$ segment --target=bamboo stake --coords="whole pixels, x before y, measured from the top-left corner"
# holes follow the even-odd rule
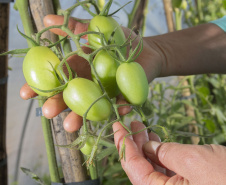
[[[6,141],[6,110],[7,90],[7,85],[8,65],[8,56],[1,56],[0,59],[0,65],[1,63],[0,72],[0,184],[8,185],[7,178],[7,162]],[[9,8],[9,4],[1,4],[0,2],[0,36],[1,34],[0,41],[0,52],[7,51],[8,49],[8,36]]]
[[[163,0],[165,12],[166,19],[168,28],[168,32],[172,32],[176,30],[175,29],[173,18],[173,10],[171,4],[171,0]]]
[[[88,179],[87,173],[85,167],[85,165],[82,165],[84,160],[82,155],[81,154],[80,150],[71,149],[67,148],[59,147],[59,153],[61,158],[62,164],[62,168],[64,175],[65,182],[79,182],[84,181]],[[63,122],[64,118],[68,115],[68,112],[64,112],[59,115],[53,118],[52,122],[53,124],[53,128],[55,133],[55,137],[58,145],[67,145],[71,144],[74,140],[76,140],[78,136],[77,132],[72,133],[68,133],[64,130],[63,126]]]
[[[173,15],[173,11],[172,7],[171,0],[163,0],[165,11],[166,18],[168,27],[168,31],[171,32],[176,31],[176,30],[174,26]],[[195,118],[195,113],[194,108],[188,105],[183,106],[185,107],[186,115],[191,117]],[[197,125],[196,125],[197,123],[194,119],[191,123],[191,124],[189,127],[189,131],[195,133],[195,134],[199,134],[199,131]],[[182,92],[183,97],[189,97],[191,94],[191,92],[189,88],[184,88]],[[188,86],[189,84],[187,80],[184,80],[184,76],[180,76],[178,77],[179,81],[183,81],[182,87],[183,86]],[[200,138],[192,135],[191,140],[193,144],[198,144],[200,140]],[[181,29],[179,25],[177,25],[177,29]],[[192,101],[190,98],[188,101]]]

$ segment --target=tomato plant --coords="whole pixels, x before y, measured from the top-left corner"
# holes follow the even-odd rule
[[[57,66],[59,65],[60,61],[53,51],[47,47],[43,46],[35,46],[37,47],[32,47],[28,52],[24,59],[23,64],[23,73],[26,81],[31,87],[35,87],[36,88],[32,88],[36,93],[42,96],[50,96],[56,92],[48,92],[48,93],[40,91],[36,89],[45,90],[50,90],[55,88],[61,85],[61,84],[54,70],[57,71]]]
[[[88,29],[88,31],[92,31],[99,32],[103,33],[107,42],[108,42],[111,37],[112,33],[115,31],[114,36],[113,34],[113,39],[111,43],[114,43],[120,45],[124,43],[126,39],[123,31],[120,26],[112,17],[96,15],[93,19],[91,19]],[[94,34],[88,34],[88,41],[90,45],[96,47],[96,48],[100,48],[102,46],[101,43],[101,39],[100,35]],[[122,51],[125,56],[126,54],[126,48],[122,48]]]
[[[148,96],[148,93],[149,87],[146,75],[142,67],[139,63],[134,62],[130,62],[128,63],[124,63],[119,66],[116,73],[116,80],[119,88],[121,92],[126,99],[126,100],[135,105],[142,105],[146,100]]]
[[[80,149],[83,154],[86,155],[90,155],[92,151],[92,149],[95,143],[95,139],[92,137],[88,137],[88,138],[84,146]]]
[[[110,98],[112,98],[118,95],[119,93],[120,92],[116,82],[116,72],[119,65],[119,63],[110,55],[114,55],[114,53],[109,51],[103,50],[102,50],[98,52],[93,61],[93,64],[99,78],[102,84]],[[95,77],[93,69],[92,71],[91,71],[94,82],[98,84],[98,82],[96,78]]]
[[[64,90],[63,93],[63,98],[65,102],[70,109],[82,117],[84,114],[95,100],[102,96],[102,92],[99,86],[92,81],[84,78],[75,78],[69,82],[67,86]],[[105,98],[102,98],[94,104],[89,111],[86,118],[92,121],[99,121],[107,119],[111,113],[111,105],[109,101]]]

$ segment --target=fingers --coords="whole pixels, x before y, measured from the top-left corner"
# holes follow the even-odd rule
[[[142,146],[149,141],[148,134],[147,135],[147,130],[145,130],[137,134],[135,134],[133,135],[133,139],[136,144],[138,148],[138,149],[142,155],[144,155],[143,153]],[[133,121],[131,124],[131,128],[132,132],[137,132],[145,128],[145,127],[141,122],[137,121]]]
[[[73,18],[71,18],[69,19],[68,28],[75,34],[83,33],[83,32],[87,31],[88,27],[88,23],[81,23],[77,21]],[[64,17],[59,15],[46,15],[44,19],[44,25],[47,27],[55,25],[62,25],[64,21]],[[63,36],[67,36],[67,34],[65,32],[60,29],[55,28],[50,30],[51,31],[56,34]],[[86,36],[82,38],[85,38],[87,41],[87,36]]]
[[[219,153],[218,148],[212,148],[216,145],[208,146],[188,145],[173,143],[164,143],[164,144],[154,141],[150,141],[144,145],[143,149],[146,156],[157,163],[161,163],[163,165],[167,168],[173,171],[183,177],[190,180],[190,182],[194,182],[198,179],[206,180],[201,177],[209,176],[207,175],[212,173],[210,171],[214,171],[219,174],[222,173],[218,169],[221,164],[218,162],[220,157]],[[219,166],[215,169],[212,169],[216,166]],[[199,170],[203,168],[205,170]],[[201,183],[204,184],[204,182]]]
[[[44,104],[42,108],[42,111],[45,117],[49,119],[50,119],[56,116],[60,113],[67,108],[67,106],[63,100],[63,94],[61,93],[58,94],[48,99]]]
[[[132,111],[132,107],[130,106],[120,106],[118,109],[119,114],[121,115],[125,115]],[[117,98],[117,99],[116,103],[120,105],[123,104],[128,104],[128,102],[124,99],[122,95],[119,95]]]
[[[150,141],[154,141],[161,142],[161,140],[159,136],[153,132],[151,132],[148,134],[149,138]]]
[[[72,55],[74,56],[69,57],[67,60],[68,63],[71,68],[75,71],[79,78],[80,77],[88,79],[92,80],[91,76],[91,69],[89,63],[83,58],[77,55]],[[87,47],[85,47],[83,46],[82,48],[85,53],[87,54],[91,52],[91,49]],[[66,68],[66,66],[64,66],[64,71],[67,75],[68,72]]]
[[[63,126],[65,130],[66,131],[70,133],[74,132],[78,130],[79,130],[83,123],[83,118],[72,111],[72,113],[71,111],[65,119],[63,123]]]
[[[27,84],[24,84],[20,90],[20,95],[22,99],[26,100],[34,97],[38,95],[32,90],[30,86],[26,83]]]
[[[125,161],[123,158],[121,161],[122,166],[125,171],[130,179],[131,183],[135,185],[140,185],[151,184],[149,185],[160,184],[156,182],[159,181],[167,182],[168,177],[160,173],[156,172],[154,172],[154,170],[152,166],[142,155],[136,144],[132,138],[127,137],[125,141],[126,148],[125,149]],[[119,151],[121,150],[121,146],[123,142],[123,139],[128,133],[121,125],[119,122],[115,122],[117,123],[114,123],[113,128],[114,132],[116,132],[114,136],[115,140],[115,143]],[[140,125],[136,127],[141,127],[141,125]]]

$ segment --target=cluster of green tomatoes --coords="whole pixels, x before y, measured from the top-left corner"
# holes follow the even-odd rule
[[[64,84],[62,89],[63,78],[58,68],[61,62],[55,53],[47,47],[43,46],[36,46],[30,49],[23,61],[23,74],[28,84],[35,92],[41,96],[45,96],[49,97],[63,91],[63,97],[64,101],[69,108],[78,115],[83,116],[86,112],[86,119],[93,121],[100,121],[107,120],[112,113],[113,108],[111,100],[121,93],[130,105],[140,106],[147,100],[149,86],[146,75],[141,65],[133,60],[129,60],[126,56],[127,52],[127,46],[121,47],[126,41],[126,38],[123,31],[118,23],[110,16],[97,15],[89,22],[88,32],[94,32],[101,33],[109,45],[117,45],[116,49],[113,47],[103,47],[103,40],[100,34],[88,34],[88,41],[89,45],[97,49],[102,48],[104,49],[99,50],[93,59],[91,68],[92,80],[78,77],[71,79]],[[90,153],[85,150],[85,154]]]

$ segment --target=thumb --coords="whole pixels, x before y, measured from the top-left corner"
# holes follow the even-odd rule
[[[168,169],[173,171],[179,175],[187,179],[193,180],[200,177],[201,176],[205,176],[212,173],[213,168],[210,162],[210,158],[212,160],[217,156],[214,156],[213,147],[213,145],[206,145],[202,146],[198,145],[189,145],[174,143],[161,143],[153,141],[150,141],[143,146],[144,154],[154,162],[157,164],[162,166]]]

